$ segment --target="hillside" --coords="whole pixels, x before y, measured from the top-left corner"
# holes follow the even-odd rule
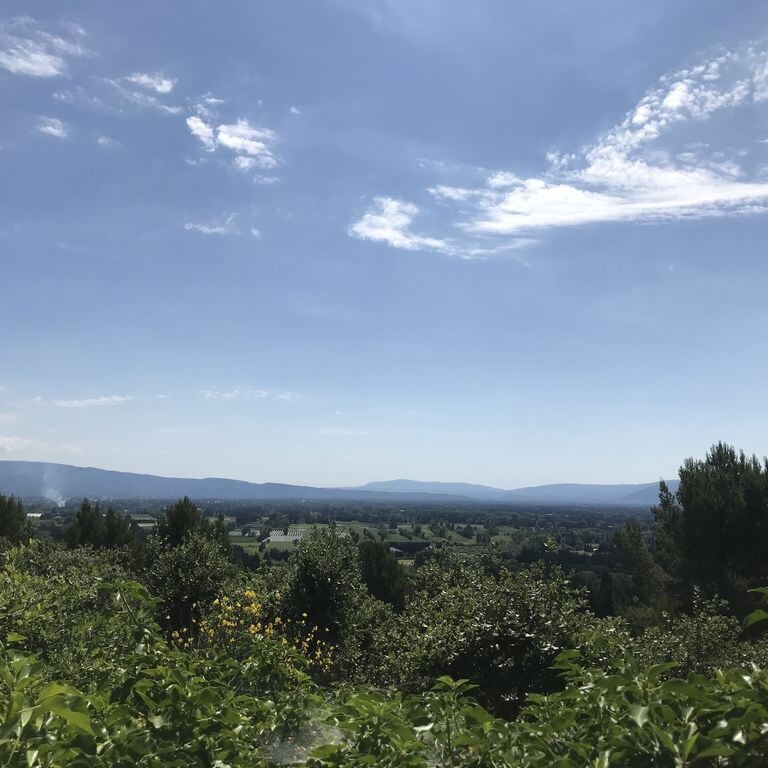
[[[324,488],[275,483],[256,483],[224,478],[174,478],[52,463],[17,461],[0,461],[0,491],[22,497],[43,497],[55,501],[70,498],[173,499],[186,495],[199,499],[240,500],[334,500],[391,501],[395,500],[460,502],[465,501],[544,505],[611,505],[648,506],[656,502],[658,491],[658,483],[619,485],[555,484],[509,490],[474,484],[430,482],[403,480],[372,482],[356,488]]]

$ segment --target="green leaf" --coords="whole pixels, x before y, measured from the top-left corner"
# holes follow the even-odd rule
[[[648,719],[648,715],[649,707],[635,704],[629,706],[629,713],[630,717],[641,729]]]
[[[310,752],[310,756],[316,759],[325,760],[337,754],[342,748],[340,744],[327,744],[316,748]]]
[[[45,701],[43,706],[49,711],[57,715],[66,721],[75,728],[84,732],[90,735],[95,735],[88,714],[71,709],[64,701],[58,698],[52,698]]]
[[[759,622],[764,621],[768,618],[768,612],[762,609],[757,609],[748,615],[745,620],[744,626],[747,628]]]

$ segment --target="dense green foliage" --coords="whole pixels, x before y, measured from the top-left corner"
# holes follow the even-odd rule
[[[14,498],[13,496],[9,497],[0,494],[0,541],[4,539],[11,544],[24,543],[29,540],[30,530],[22,502]]]
[[[662,488],[660,504],[655,510],[659,557],[673,575],[685,582],[697,584],[709,594],[718,593],[738,603],[746,587],[762,582],[768,573],[768,563],[765,556],[768,546],[768,461],[761,462],[755,457],[747,458],[743,452],[738,453],[731,447],[719,442],[708,452],[704,460],[688,459],[680,469],[680,487],[674,496]]]
[[[0,573],[0,764],[9,768],[136,767],[370,766],[577,767],[758,766],[768,763],[768,648],[762,633],[768,611],[753,610],[768,590],[746,591],[768,580],[763,537],[768,518],[767,468],[719,444],[701,461],[686,461],[676,495],[663,485],[651,530],[642,520],[581,531],[563,521],[538,527],[529,541],[515,541],[515,559],[499,547],[497,520],[409,522],[386,528],[404,539],[443,536],[442,545],[421,546],[414,570],[406,571],[381,536],[325,525],[290,547],[285,565],[263,564],[256,572],[240,567],[227,540],[222,516],[211,522],[189,498],[170,506],[154,533],[141,534],[116,512],[83,500],[66,531],[65,544],[28,539],[22,505],[0,495],[0,522],[6,541]]]

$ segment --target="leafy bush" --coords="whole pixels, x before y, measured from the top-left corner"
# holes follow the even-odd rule
[[[34,541],[27,547],[17,547],[5,553],[0,578],[0,639],[38,655],[52,678],[63,678],[87,689],[116,672],[121,658],[133,648],[145,627],[151,625],[153,606],[145,589],[131,578],[118,553],[107,554],[86,548],[68,551],[56,544]]]
[[[146,577],[149,588],[161,601],[160,619],[164,626],[178,630],[191,628],[200,618],[200,606],[211,604],[216,597],[231,587],[237,580],[237,570],[228,558],[219,540],[212,537],[206,530],[194,528],[179,542],[175,544],[160,536],[151,537],[147,545],[147,554],[149,565]]]
[[[514,574],[502,570],[496,578],[473,559],[447,552],[418,570],[412,594],[403,613],[380,633],[378,681],[409,691],[423,690],[439,675],[466,678],[477,684],[483,701],[499,712],[511,713],[517,710],[529,692],[555,690],[560,685],[558,676],[551,669],[552,662],[561,651],[578,645],[585,633],[597,620],[586,611],[584,598],[570,587],[562,573],[556,570],[545,576],[543,565]]]

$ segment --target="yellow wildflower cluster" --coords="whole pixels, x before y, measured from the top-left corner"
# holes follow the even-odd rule
[[[210,614],[200,622],[198,638],[203,643],[226,650],[231,653],[248,655],[251,645],[265,638],[277,640],[281,645],[299,652],[318,670],[327,671],[331,668],[333,646],[321,639],[318,626],[309,626],[306,613],[299,620],[283,619],[279,616],[270,619],[266,616],[262,603],[254,590],[248,588],[235,597],[224,596],[214,600]],[[173,640],[183,647],[188,647],[183,636]]]
[[[181,648],[187,650],[192,648],[193,643],[193,639],[192,635],[186,627],[179,630],[175,630],[171,632],[171,638],[172,642]]]

